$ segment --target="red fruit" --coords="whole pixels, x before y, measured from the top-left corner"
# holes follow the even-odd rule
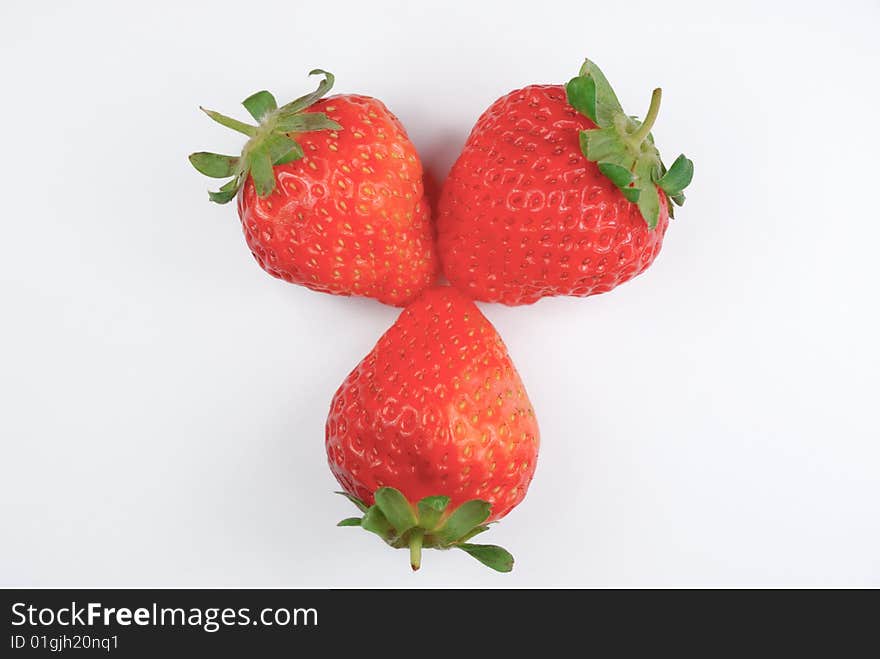
[[[377,99],[356,95],[340,95],[318,100],[332,87],[333,75],[318,70],[326,76],[318,91],[279,109],[270,93],[258,92],[243,103],[260,125],[251,126],[209,111],[205,111],[220,123],[250,136],[240,158],[203,153],[189,157],[198,170],[210,176],[234,177],[210,198],[224,204],[238,194],[238,208],[247,243],[260,266],[273,276],[326,293],[372,297],[391,305],[404,305],[435,280],[437,268],[429,206],[423,192],[422,167],[414,146],[397,118]]]
[[[587,60],[579,75],[566,85],[531,85],[500,98],[480,117],[444,186],[438,206],[438,248],[445,275],[452,284],[475,299],[516,305],[533,303],[542,297],[560,295],[585,296],[606,292],[647,269],[659,252],[672,208],[669,202],[684,203],[683,190],[692,177],[693,164],[682,155],[667,172],[649,133],[659,107],[660,91],[656,89],[644,124],[624,114],[611,87],[596,66]]]
[[[420,547],[460,547],[495,569],[509,570],[513,559],[500,548],[466,543],[473,534],[485,529],[484,523],[500,520],[523,499],[536,467],[540,434],[528,395],[496,330],[471,301],[450,287],[431,287],[410,305],[336,391],[326,426],[326,446],[331,470],[347,494],[367,513],[363,520],[347,519],[345,525],[360,525],[380,535],[394,547],[411,547],[414,568],[418,568]]]

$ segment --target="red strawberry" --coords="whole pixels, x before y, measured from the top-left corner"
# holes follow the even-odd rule
[[[209,194],[211,200],[225,204],[238,194],[238,208],[247,243],[260,266],[273,276],[326,293],[372,297],[389,304],[403,306],[436,279],[437,265],[428,203],[423,194],[422,167],[414,147],[399,121],[380,101],[361,95],[341,95],[319,100],[333,86],[333,75],[316,69],[325,77],[316,91],[279,108],[270,92],[260,91],[242,102],[259,125],[252,126],[212,111],[204,110],[211,118],[250,137],[239,158],[202,152],[190,155],[191,162],[201,173],[218,178],[233,177],[220,190]]]
[[[431,287],[410,305],[336,391],[326,426],[326,446],[331,470],[347,494],[366,515],[345,520],[340,525],[358,525],[381,536],[394,547],[410,547],[412,569],[418,569],[421,547],[460,548],[496,570],[510,571],[514,559],[503,549],[489,545],[473,545],[466,541],[486,528],[484,524],[501,519],[523,499],[534,472],[539,448],[539,430],[528,396],[496,330],[471,301],[450,287]]]
[[[566,85],[531,85],[500,98],[480,117],[444,186],[438,206],[438,248],[446,277],[452,284],[475,299],[515,305],[532,303],[542,297],[561,295],[585,296],[605,292],[645,270],[658,254],[672,209],[669,200],[681,205],[685,199],[682,191],[692,178],[693,164],[681,155],[667,172],[649,133],[659,108],[660,90],[656,89],[644,123],[626,115],[602,72],[587,59],[578,76]]]

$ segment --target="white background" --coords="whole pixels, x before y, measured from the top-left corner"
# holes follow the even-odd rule
[[[206,3],[3,3],[0,12],[3,158],[0,356],[0,585],[549,586],[880,586],[880,477],[878,251],[879,8],[876,2],[801,3],[593,2],[216,2]],[[286,101],[314,87],[304,73],[319,66],[337,74],[337,91],[377,95],[403,120],[430,170],[443,177],[479,113],[498,96],[528,83],[568,81],[586,55],[601,65],[630,114],[644,114],[653,85],[664,87],[664,103],[654,134],[668,161],[683,150],[696,162],[696,177],[657,262],[645,275],[607,295],[586,299],[552,299],[528,308],[481,307],[502,333],[531,395],[542,429],[542,454],[529,496],[490,536],[518,558],[512,575],[494,574],[460,552],[427,553],[421,573],[411,574],[405,557],[362,531],[333,526],[354,510],[339,496],[325,461],[322,426],[333,391],[397,315],[374,301],[320,295],[267,277],[248,254],[234,208],[208,204],[206,180],[185,159],[194,150],[234,151],[242,142],[198,112],[199,104],[242,116],[239,100],[264,87]]]

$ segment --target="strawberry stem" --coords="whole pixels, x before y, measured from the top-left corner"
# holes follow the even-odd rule
[[[582,153],[587,160],[596,163],[600,172],[618,188],[625,199],[637,206],[649,229],[654,229],[660,221],[661,209],[665,204],[672,216],[670,200],[679,205],[684,202],[683,188],[692,181],[693,163],[682,155],[675,170],[667,171],[650,133],[659,112],[662,92],[660,88],[653,89],[649,110],[643,121],[625,113],[606,77],[594,63],[587,59],[581,67],[579,75],[566,84],[566,97],[571,106],[594,123],[596,127],[579,131],[578,137]],[[662,180],[664,184],[658,193],[657,184]]]
[[[254,126],[215,111],[200,107],[203,112],[219,124],[243,134],[249,138],[239,157],[200,152],[190,155],[190,161],[197,170],[206,175],[217,178],[233,177],[217,191],[209,193],[209,200],[222,204],[232,200],[245,180],[251,177],[259,198],[266,198],[276,189],[274,167],[287,164],[304,157],[303,149],[297,142],[294,134],[311,131],[330,130],[341,130],[341,126],[321,112],[304,112],[332,88],[334,76],[326,71],[315,69],[310,74],[323,74],[324,78],[315,91],[279,108],[273,95],[265,90],[254,93],[243,101],[246,110],[259,124]]]
[[[385,485],[374,492],[374,504],[370,506],[352,494],[341,492],[364,513],[362,518],[348,518],[340,522],[338,526],[358,526],[367,531],[377,535],[394,549],[409,549],[411,568],[415,571],[420,568],[423,549],[461,549],[485,565],[499,572],[509,572],[513,565],[513,558],[505,549],[492,545],[469,544],[468,540],[489,529],[486,523],[491,511],[491,503],[481,500],[470,500],[461,504],[450,513],[446,513],[451,498],[446,495],[435,495],[422,498],[414,505],[400,491]]]
[[[410,562],[413,571],[417,571],[420,567],[422,546],[424,534],[424,530],[421,528],[415,528],[411,533],[409,542],[410,556]]]
[[[662,91],[659,87],[653,90],[648,112],[644,120],[637,131],[632,134],[631,139],[634,143],[639,144],[648,136],[659,113]]]
[[[200,109],[213,120],[222,125],[252,138],[257,132],[257,127],[242,122],[217,112],[200,106]]]

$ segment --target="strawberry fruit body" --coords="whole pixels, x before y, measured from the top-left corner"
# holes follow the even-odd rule
[[[479,119],[445,182],[438,205],[438,247],[444,273],[451,283],[474,299],[515,305],[530,304],[545,296],[569,295],[581,297],[606,292],[645,270],[659,253],[673,203],[684,202],[683,188],[692,180],[693,163],[681,155],[667,171],[649,133],[659,108],[660,90],[655,91],[644,123],[626,115],[600,69],[587,59],[579,75],[566,85],[532,85],[510,93],[494,102]]]
[[[326,426],[326,446],[330,468],[347,495],[366,515],[342,521],[342,525],[358,525],[379,535],[394,547],[410,547],[413,569],[419,568],[421,547],[460,548],[496,570],[509,571],[513,558],[503,549],[490,545],[474,545],[467,541],[488,523],[499,520],[523,500],[536,466],[540,433],[527,393],[497,331],[470,300],[451,287],[435,287],[425,291],[403,311],[393,326],[381,337],[373,349],[348,376],[334,396]]]
[[[340,95],[322,98],[333,84],[333,75],[317,70],[325,76],[317,91],[279,108],[269,91],[258,92],[243,102],[258,124],[248,125],[212,111],[205,112],[220,123],[250,137],[239,158],[202,152],[190,155],[191,162],[201,172],[212,177],[232,177],[219,191],[210,193],[210,199],[222,204],[236,198],[247,244],[259,265],[271,275],[325,293],[372,297],[390,305],[403,306],[434,281],[438,270],[428,201],[424,197],[421,162],[401,123],[378,99],[357,95]]]

